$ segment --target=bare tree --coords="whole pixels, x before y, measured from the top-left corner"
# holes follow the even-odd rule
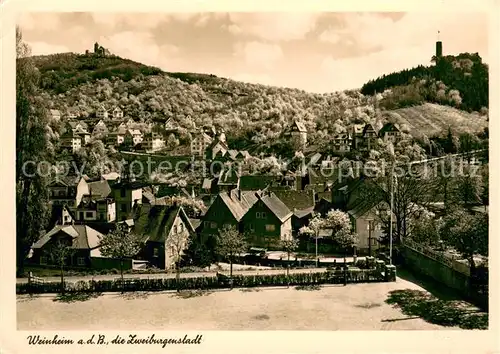
[[[170,234],[172,235],[166,235],[166,247],[172,251],[174,258],[176,270],[176,278],[177,284],[179,284],[180,278],[180,273],[182,257],[184,255],[184,251],[188,248],[191,241],[189,233],[185,228],[183,231]]]
[[[393,206],[392,212],[395,218],[395,225],[394,234],[395,240],[401,242],[411,231],[410,219],[417,219],[422,212],[427,209],[430,204],[433,200],[435,188],[432,180],[426,177],[423,170],[419,172],[419,168],[408,170],[401,168],[396,168],[397,173],[389,173],[373,179],[365,184],[361,188],[361,192],[364,198],[368,200],[379,200],[384,207],[391,204],[391,196],[392,194]],[[390,222],[390,213],[380,213],[380,220],[385,224],[387,229]]]
[[[65,242],[61,239],[57,239],[56,241],[51,244],[49,248],[45,251],[54,264],[58,266],[60,270],[61,286],[61,293],[65,293],[64,276],[64,267],[68,259],[73,255],[76,250],[72,248],[72,241]]]

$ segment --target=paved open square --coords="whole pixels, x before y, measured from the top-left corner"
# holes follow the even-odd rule
[[[454,327],[444,327],[428,323],[419,318],[408,318],[399,310],[385,303],[390,291],[400,289],[410,289],[423,290],[420,286],[399,277],[396,282],[340,285],[328,285],[317,289],[277,288],[261,288],[222,290],[200,293],[178,293],[172,292],[150,293],[106,293],[87,299],[77,299],[71,302],[58,300],[55,295],[43,295],[31,297],[24,295],[17,298],[17,318],[19,330],[151,330],[245,330],[417,330],[458,329]]]

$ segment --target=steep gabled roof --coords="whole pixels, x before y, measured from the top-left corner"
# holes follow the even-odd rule
[[[238,191],[233,189],[230,193],[225,192],[219,193],[219,197],[222,201],[227,207],[237,221],[240,221],[241,219],[246,213],[255,203],[257,201],[257,197],[254,192],[241,192],[241,197],[238,196]]]
[[[88,182],[89,190],[92,196],[97,196],[97,195],[103,198],[105,198],[109,196],[111,192],[111,188],[107,180],[98,180],[100,181]]]
[[[289,209],[293,211],[294,209],[299,210],[310,208],[315,206],[314,198],[314,191],[307,191],[285,190],[273,190],[274,193]]]
[[[255,175],[244,175],[240,177],[240,189],[244,191],[256,191],[261,190],[273,184],[273,182],[277,181],[278,177],[277,176]]]
[[[73,238],[72,248],[77,249],[92,249],[98,247],[100,241],[99,237],[103,235],[99,232],[86,225],[57,225],[33,245],[33,249],[41,248],[49,242],[53,236],[61,232]]]
[[[274,193],[270,192],[271,193],[262,193],[259,198],[268,208],[281,222],[285,221],[293,215],[293,214],[290,210]]]
[[[373,124],[368,123],[366,124],[365,125],[363,129],[363,135],[365,135],[368,131],[372,131],[376,133],[376,131],[372,125]]]
[[[237,184],[240,177],[239,176],[237,172],[233,168],[229,168],[221,173],[218,179],[218,185],[232,185]]]
[[[395,124],[391,123],[387,123],[380,129],[379,133],[381,137],[382,136],[386,133],[389,132],[398,132],[400,131]]]
[[[293,124],[294,127],[300,132],[307,132],[307,130],[303,122],[301,122],[297,120],[295,120]]]
[[[141,210],[134,217],[134,232],[143,236],[144,241],[165,242],[165,237],[170,231],[177,216],[181,218],[190,232],[194,232],[194,229],[189,219],[181,206],[160,206],[156,205],[149,208],[144,206],[144,205],[137,209]]]

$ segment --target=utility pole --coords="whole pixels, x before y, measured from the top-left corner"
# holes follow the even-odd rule
[[[369,255],[371,258],[372,254],[372,247],[371,243],[373,227],[373,220],[369,220],[368,230],[369,232],[369,239],[368,237],[369,245]]]

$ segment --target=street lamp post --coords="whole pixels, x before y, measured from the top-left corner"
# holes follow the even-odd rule
[[[389,249],[389,253],[390,263],[392,266],[392,254],[393,234],[393,219],[394,189],[394,183],[396,183],[397,179],[396,175],[394,173],[394,168],[392,169],[391,178],[391,191],[390,212],[390,238],[389,243],[390,241]]]

